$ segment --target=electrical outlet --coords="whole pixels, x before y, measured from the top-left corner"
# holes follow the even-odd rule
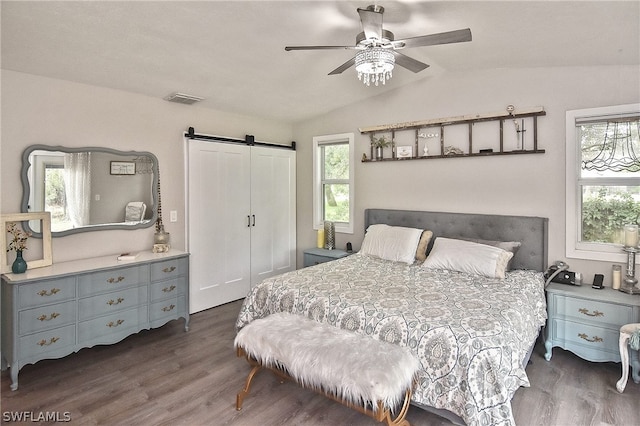
[[[177,211],[173,210],[171,211],[170,212],[170,222],[177,222]]]

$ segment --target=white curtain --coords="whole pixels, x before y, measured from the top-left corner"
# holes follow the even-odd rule
[[[74,228],[84,226],[89,224],[90,212],[91,186],[91,154],[88,152],[81,152],[77,153],[69,153],[65,154],[64,163],[64,174],[66,199],[68,214]]]

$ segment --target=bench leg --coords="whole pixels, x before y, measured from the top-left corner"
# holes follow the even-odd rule
[[[411,397],[411,389],[408,389],[405,394],[405,398],[401,409],[395,419],[391,419],[391,412],[388,408],[383,411],[383,406],[379,401],[378,406],[378,412],[383,412],[384,414],[381,419],[375,419],[381,422],[386,420],[387,426],[411,426],[409,422],[405,418],[409,408]]]
[[[242,408],[243,401],[246,395],[249,393],[250,389],[251,382],[256,373],[261,369],[261,365],[255,365],[250,371],[246,380],[245,385],[241,392],[237,393],[236,404],[236,410],[240,411]]]

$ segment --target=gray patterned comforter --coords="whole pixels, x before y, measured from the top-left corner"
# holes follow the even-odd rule
[[[445,270],[434,270],[383,260],[360,254],[356,254],[338,260],[286,273],[266,280],[253,288],[244,301],[236,323],[238,330],[253,320],[281,311],[298,314],[345,329],[410,348],[422,364],[417,387],[412,398],[417,403],[451,411],[461,417],[469,425],[514,425],[510,401],[519,386],[530,386],[522,363],[546,318],[546,306],[542,273],[531,271],[511,271],[504,280],[493,279]]]

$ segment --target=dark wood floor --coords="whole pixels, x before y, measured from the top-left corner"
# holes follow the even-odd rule
[[[235,302],[192,315],[189,332],[183,332],[183,321],[174,321],[161,328],[136,334],[115,345],[90,348],[58,360],[47,360],[26,366],[20,371],[18,391],[9,391],[10,379],[6,370],[1,377],[2,422],[9,412],[31,412],[35,416],[42,412],[70,413],[71,424],[144,425],[219,425],[259,426],[282,425],[373,425],[378,423],[310,391],[302,390],[292,383],[280,384],[272,374],[264,372],[257,375],[242,411],[235,411],[235,395],[243,385],[249,366],[244,360],[236,357],[233,350],[234,324],[241,302]],[[640,386],[630,381],[623,395],[616,392],[615,385],[620,376],[620,363],[588,363],[569,352],[555,348],[551,362],[544,361],[544,345],[538,343],[527,371],[532,387],[518,389],[512,403],[517,425],[640,425]],[[447,421],[411,406],[408,417],[412,425],[446,426]]]

